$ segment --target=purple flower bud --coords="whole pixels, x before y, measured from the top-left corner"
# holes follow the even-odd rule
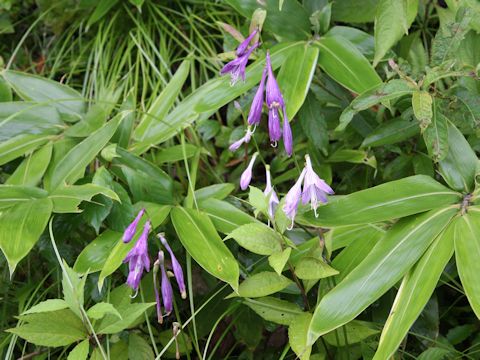
[[[270,169],[268,165],[265,167],[266,173],[266,186],[264,191],[264,195],[268,198],[268,213],[271,219],[275,218],[274,217],[276,208],[279,203],[279,200],[277,195],[275,191],[272,186],[271,181]]]
[[[233,86],[241,77],[244,82],[245,80],[245,76],[246,66],[249,58],[251,54],[259,45],[258,41],[252,46],[243,54],[235,59],[226,64],[222,69],[220,73],[222,75],[230,72],[231,78],[231,85]]]
[[[150,260],[148,254],[148,235],[151,228],[151,224],[150,221],[147,221],[144,226],[143,231],[141,235],[137,241],[134,246],[127,255],[123,261],[124,263],[129,262],[129,274],[127,280],[127,284],[135,291],[137,291],[139,286],[142,275],[144,270],[149,271],[150,269]]]
[[[268,118],[268,124],[270,141],[276,146],[276,141],[277,143],[280,139],[282,135],[282,131],[280,125],[280,121],[277,107],[273,107],[269,109]]]
[[[123,242],[126,243],[130,242],[134,236],[136,231],[136,229],[141,218],[145,212],[145,209],[141,209],[134,220],[133,221],[125,230],[123,236]]]
[[[184,279],[182,267],[176,258],[165,237],[164,238],[163,234],[159,234],[156,236],[158,236],[161,242],[165,248],[166,248],[170,255],[171,259],[172,267],[175,277],[177,283],[181,294],[181,296],[184,300],[187,297],[186,290]]]
[[[236,51],[237,56],[241,56],[245,54],[250,43],[257,33],[258,31],[256,28],[238,47]]]
[[[153,271],[153,275],[154,289],[156,304],[157,320],[159,324],[163,324],[163,316],[161,310],[161,301],[159,293],[158,282],[158,273],[160,265],[158,258],[157,259],[154,264]]]
[[[267,105],[270,109],[273,105],[278,108],[284,108],[284,101],[279,87],[272,70],[270,56],[269,52],[267,50],[266,59],[266,65],[268,73],[266,88],[266,99]]]
[[[304,168],[298,179],[292,188],[290,189],[285,198],[285,203],[283,207],[283,210],[287,217],[292,221],[290,229],[293,227],[294,218],[295,218],[298,206],[302,193],[301,188],[301,184],[305,176],[306,171]]]
[[[258,154],[259,153],[254,153],[252,158],[249,164],[242,174],[240,180],[240,186],[242,190],[246,190],[248,187],[251,181],[252,175],[252,171],[254,163]]]
[[[308,154],[304,156],[306,161],[305,170],[305,179],[303,188],[302,199],[303,204],[310,202],[311,208],[314,212],[316,217],[318,216],[316,211],[319,205],[319,202],[328,203],[327,194],[334,194],[334,192],[328,184],[317,175],[313,169],[311,161]]]
[[[161,290],[165,311],[167,316],[172,312],[173,308],[173,290],[165,268],[164,261],[164,255],[163,251],[159,251],[158,258],[160,265],[162,279],[161,284]]]
[[[285,107],[284,106],[283,113],[283,138],[285,150],[288,155],[291,156],[293,152],[293,141],[292,134]]]
[[[253,133],[250,127],[248,127],[246,132],[245,136],[230,145],[229,149],[230,151],[234,151],[238,149],[243,143],[249,143],[250,140]]]
[[[265,88],[265,82],[267,71],[266,67],[262,73],[262,77],[258,88],[252,102],[248,117],[248,125],[256,125],[260,124],[263,105],[264,94]]]

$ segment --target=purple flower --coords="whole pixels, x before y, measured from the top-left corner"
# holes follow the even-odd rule
[[[271,142],[275,144],[280,139],[282,135],[282,131],[280,125],[279,113],[279,109],[284,108],[285,104],[280,90],[277,82],[274,76],[273,71],[271,66],[270,55],[267,51],[266,60],[266,64],[268,75],[266,86],[266,101],[269,111],[268,121],[269,129],[269,134]]]
[[[288,155],[291,156],[293,152],[293,141],[292,134],[285,107],[283,109],[283,138],[285,150]]]
[[[159,293],[158,284],[158,273],[160,265],[160,264],[158,257],[154,264],[153,271],[154,292],[155,294],[156,304],[157,320],[159,324],[163,324],[163,316],[161,310],[161,301]]]
[[[182,268],[180,264],[176,258],[173,252],[163,234],[159,234],[156,236],[158,236],[161,242],[165,248],[166,248],[170,255],[171,259],[172,267],[175,277],[177,283],[180,291],[181,292],[181,296],[184,300],[186,297],[186,290]]]
[[[253,45],[240,56],[239,56],[225,65],[222,69],[220,73],[222,75],[230,72],[231,78],[231,85],[234,85],[240,77],[245,82],[245,72],[247,63],[251,53],[259,46],[258,42]]]
[[[160,265],[161,273],[161,290],[165,311],[167,316],[172,312],[173,308],[173,290],[168,276],[165,268],[164,261],[164,255],[163,251],[159,251],[158,256],[158,260]]]
[[[130,242],[134,236],[136,232],[136,229],[141,218],[145,212],[145,209],[141,209],[134,220],[133,221],[125,230],[123,236],[123,242],[126,243]]]
[[[240,186],[242,190],[246,190],[248,187],[251,181],[252,177],[252,171],[254,163],[258,154],[258,152],[254,153],[251,160],[249,164],[242,174],[240,180]]]
[[[250,127],[248,127],[246,132],[245,136],[230,145],[229,149],[230,151],[234,151],[238,149],[243,143],[249,143],[250,140],[253,133],[253,132]]]
[[[245,54],[247,50],[250,43],[259,30],[257,29],[256,29],[237,47],[236,54],[239,57]]]
[[[273,219],[277,205],[279,204],[279,200],[277,195],[275,191],[272,186],[271,181],[270,168],[268,165],[265,167],[266,173],[266,186],[264,192],[265,195],[268,199],[268,213],[271,219]]]
[[[313,169],[309,155],[308,154],[304,156],[306,161],[305,170],[305,178],[303,187],[302,200],[303,204],[310,202],[311,208],[314,212],[316,217],[318,216],[316,211],[319,205],[319,202],[328,203],[327,194],[334,194],[334,192],[328,184],[317,175]]]
[[[138,291],[139,284],[144,270],[149,271],[150,269],[150,260],[148,254],[148,235],[151,228],[151,224],[150,221],[147,221],[144,226],[143,231],[141,235],[137,241],[134,246],[127,255],[123,261],[124,263],[129,262],[129,274],[127,279],[127,283],[134,291]]]
[[[298,179],[292,188],[290,189],[285,198],[285,203],[283,207],[283,210],[286,215],[291,221],[291,225],[289,229],[293,227],[294,218],[295,218],[298,206],[302,193],[301,189],[301,185],[306,173],[306,169],[303,170]]]
[[[261,80],[258,88],[252,102],[248,117],[248,125],[256,125],[260,124],[263,105],[264,94],[265,88],[265,82],[267,71],[267,67],[263,71]]]

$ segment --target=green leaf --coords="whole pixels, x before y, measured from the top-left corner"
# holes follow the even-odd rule
[[[339,332],[338,333],[332,332],[324,335],[323,338],[327,343],[336,347],[340,347],[361,342],[369,337],[379,333],[378,327],[375,324],[363,321],[353,320],[345,325],[345,330],[334,330]],[[346,339],[348,342],[347,344]]]
[[[268,258],[268,262],[270,266],[274,269],[277,274],[281,275],[286,264],[289,259],[291,252],[292,248],[289,247],[285,249],[285,250],[273,253]]]
[[[90,163],[108,142],[115,132],[122,118],[121,113],[120,115],[111,120],[105,125],[70,150],[55,167],[50,184],[50,188],[53,190],[66,183],[69,184],[73,184],[78,178],[78,172],[85,168]]]
[[[191,60],[184,60],[180,65],[169,82],[163,89],[159,96],[155,98],[135,129],[134,134],[134,139],[140,141],[144,140],[153,124],[162,122],[178,96],[189,74],[191,66]]]
[[[230,183],[223,183],[221,184],[216,184],[208,186],[195,190],[195,199],[198,201],[202,201],[211,198],[222,200],[228,196],[235,188],[235,185]]]
[[[66,270],[63,272],[62,283],[62,287],[65,301],[68,305],[71,311],[77,315],[81,319],[83,319],[81,308],[82,310],[84,303],[84,289],[86,280],[86,276],[82,277],[71,268],[68,265],[64,260],[63,262],[63,268]]]
[[[0,185],[0,209],[7,208],[18,204],[24,202],[28,202],[35,199],[45,198],[49,194],[44,190],[39,188],[27,186],[9,185]]]
[[[81,274],[93,273],[102,270],[105,262],[117,243],[119,243],[123,235],[122,233],[107,229],[107,230],[102,233],[94,240],[87,245],[78,256],[73,268],[77,272]]]
[[[362,93],[372,88],[381,84],[381,79],[369,62],[359,50],[349,41],[343,37],[333,36],[327,36],[313,43],[320,48],[320,54],[318,58],[318,63],[323,70],[336,81],[351,91],[357,93]]]
[[[473,191],[475,174],[478,158],[465,138],[462,134],[453,124],[449,123],[448,126],[448,147],[449,149],[446,157],[439,162],[439,169],[440,173],[449,186],[454,189],[460,191]]]
[[[11,102],[12,100],[12,94],[11,89],[7,83],[1,78],[0,79],[0,102]],[[1,23],[1,19],[0,21]],[[1,29],[0,31],[1,33]]]
[[[52,151],[52,143],[47,143],[47,144],[27,157],[17,168],[13,174],[8,178],[5,184],[35,186],[39,184],[50,162]]]
[[[12,70],[4,70],[1,74],[3,77],[20,97],[27,101],[35,101],[48,104],[55,107],[60,113],[72,119],[78,120],[85,113],[85,103],[83,97],[75,90],[65,85],[46,78]]]
[[[448,151],[448,121],[446,117],[438,111],[438,108],[434,106],[433,113],[432,121],[424,130],[423,134],[424,140],[426,144],[428,152],[433,161],[437,162],[444,159],[447,155]]]
[[[313,47],[309,44],[306,44],[302,47],[297,47],[292,50],[279,71],[277,79],[286,105],[288,119],[291,120],[297,113],[304,102],[308,92],[316,67],[319,51],[318,47]]]
[[[318,337],[331,331],[347,323],[352,320],[396,283],[414,264],[435,238],[445,227],[458,210],[451,207],[449,208],[436,209],[421,215],[400,220],[385,235],[362,262],[330,292],[322,298],[316,309],[310,326],[309,335],[310,343],[314,342]]]
[[[295,273],[299,279],[306,280],[316,280],[332,276],[337,275],[339,272],[322,261],[316,258],[307,256],[301,259],[297,264],[295,268]]]
[[[314,215],[312,211],[298,217],[297,221],[317,226],[332,227],[336,226],[372,223],[399,218],[426,211],[435,208],[452,204],[461,200],[461,195],[447,188],[428,176],[418,175],[386,183],[364,190],[356,192],[346,196],[330,197],[329,203],[317,209],[318,219]]]
[[[238,296],[247,298],[251,298],[262,297],[276,293],[282,290],[294,282],[282,275],[278,275],[277,273],[265,271],[257,273],[246,278],[239,286],[238,291]],[[237,294],[233,294],[235,297]]]
[[[116,316],[120,319],[122,319],[122,317],[118,311],[112,304],[103,302],[100,302],[88,309],[87,314],[89,318],[96,320],[102,319],[105,315],[110,314]]]
[[[411,23],[408,22],[407,15],[407,0],[381,0],[378,2],[375,19],[375,48],[374,67],[382,59],[389,49],[399,41],[404,34],[408,33],[408,29]]]
[[[352,101],[350,105],[343,110],[339,120],[339,124],[335,130],[338,131],[343,131],[353,118],[355,114],[361,111],[366,110],[373,106],[385,101],[396,99],[402,96],[412,94],[415,89],[413,85],[403,80],[394,79],[386,83],[382,83],[362,93]]]
[[[182,145],[176,145],[161,149],[155,155],[154,160],[156,164],[171,163],[181,161],[183,161],[185,157],[188,159],[194,156],[198,150],[197,146],[190,144],[184,144]]]
[[[338,0],[332,3],[332,17],[334,21],[358,23],[362,23],[373,22],[375,16],[377,4],[379,0],[364,0],[360,2],[356,0]]]
[[[455,224],[459,222],[455,219],[442,234],[440,234],[430,246],[417,263],[404,277],[397,294],[389,316],[384,326],[377,351],[374,358],[376,360],[387,359],[394,355],[395,352],[432,295],[444,269],[453,254],[454,246],[454,236]]]
[[[67,358],[67,360],[86,360],[88,356],[89,348],[89,340],[85,339],[77,345],[74,348],[69,354]]]
[[[369,147],[377,147],[379,146],[395,144],[413,137],[418,134],[420,129],[418,123],[409,119],[405,119],[398,117],[400,118],[394,118],[381,124],[364,139],[361,146],[362,148]]]
[[[128,358],[131,360],[141,360],[154,359],[155,355],[151,347],[147,341],[142,337],[134,333],[129,333],[128,354]]]
[[[459,218],[456,224],[455,231],[455,254],[458,271],[461,281],[467,297],[472,308],[477,317],[480,318],[480,285],[478,281],[478,276],[480,269],[480,264],[478,260],[480,255],[480,214],[476,211],[471,211]]]
[[[23,315],[35,313],[39,313],[55,311],[64,309],[68,308],[68,304],[62,299],[48,299],[33,306],[28,310],[23,312],[21,315]]]
[[[182,244],[187,251],[199,265],[212,275],[230,284],[235,291],[238,287],[239,268],[236,260],[220,238],[212,222],[206,214],[192,209],[188,209],[181,207],[176,207],[172,209],[171,218],[176,231]]]
[[[364,164],[372,167],[376,170],[377,162],[375,156],[370,156],[367,152],[362,150],[344,149],[339,149],[328,157],[327,161],[332,163],[341,162],[347,162],[351,163]]]
[[[83,201],[90,201],[96,194],[101,194],[119,202],[119,199],[116,193],[110,189],[105,187],[89,183],[90,184],[78,185],[73,185],[57,188],[48,195],[53,204],[53,211],[57,213],[80,213],[82,210],[78,208],[79,204]]]
[[[226,239],[232,238],[242,247],[254,253],[261,255],[271,255],[282,250],[281,244],[282,242],[282,237],[270,228],[260,223],[250,223],[239,227],[232,231]]]
[[[87,29],[92,26],[92,25],[98,21],[108,13],[110,9],[117,4],[119,0],[99,0],[95,8],[95,9],[88,20],[87,25]]]
[[[118,315],[108,315],[103,318],[95,327],[97,332],[103,334],[114,334],[122,331],[132,326],[141,315],[150,308],[154,306],[155,302],[150,303],[130,303],[121,305],[115,307],[120,315],[120,320]]]
[[[415,90],[412,95],[412,106],[414,114],[420,124],[421,129],[426,129],[430,124],[432,120],[433,116],[433,110],[432,108],[433,100],[430,94],[426,91]]]
[[[243,303],[249,307],[265,320],[284,325],[289,325],[296,317],[302,313],[302,311],[298,305],[290,302],[273,297],[260,297],[262,298],[250,299],[244,299]]]
[[[50,135],[27,135],[19,135],[14,137],[9,140],[0,143],[0,165],[7,163],[29,152],[33,151],[40,146],[44,145],[46,143],[51,139]]]
[[[357,47],[364,56],[369,60],[373,60],[374,54],[374,37],[368,33],[353,27],[345,26],[333,26],[324,36],[337,36],[342,37],[348,40]]]
[[[326,234],[325,239],[326,244],[330,242],[331,244],[331,252],[339,249],[361,241],[366,238],[370,239],[378,236],[382,236],[385,232],[381,226],[374,225],[370,224],[364,225],[351,225],[336,227],[332,229]]]
[[[288,331],[289,343],[292,349],[300,360],[309,360],[312,348],[307,344],[308,340],[307,336],[308,332],[309,325],[312,318],[312,314],[305,312],[295,318],[290,324]]]
[[[2,225],[0,228],[0,247],[6,257],[9,267],[11,276],[17,265],[30,251],[38,240],[45,228],[52,212],[52,204],[50,199],[44,198],[20,203],[9,208],[0,213],[0,222]]]
[[[328,135],[327,122],[324,115],[318,112],[321,105],[313,93],[309,93],[306,98],[305,102],[301,108],[298,116],[304,133],[310,141],[317,149],[321,150],[324,155],[328,154],[329,137]]]
[[[21,316],[21,319],[27,323],[5,331],[15,334],[33,344],[43,346],[57,347],[69,345],[77,341],[83,340],[88,337],[86,330],[83,325],[82,321],[69,309],[64,309],[53,312],[32,314]]]

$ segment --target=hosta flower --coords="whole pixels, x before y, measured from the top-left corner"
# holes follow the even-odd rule
[[[265,86],[265,82],[267,71],[266,66],[263,71],[261,80],[258,88],[252,102],[248,117],[248,125],[256,125],[260,124],[263,105],[264,97]]]
[[[250,35],[238,46],[236,52],[237,56],[241,56],[245,54],[247,50],[250,43],[257,33],[258,31],[258,29],[254,29]]]
[[[269,134],[271,142],[275,144],[280,139],[282,135],[282,131],[280,126],[279,111],[281,109],[284,107],[284,100],[272,70],[269,52],[267,52],[266,59],[266,64],[268,75],[266,86],[266,101],[268,108],[269,113],[268,118],[268,122]]]
[[[302,194],[301,185],[306,173],[306,169],[303,169],[298,179],[292,188],[288,192],[285,198],[285,203],[283,207],[283,210],[286,215],[291,221],[291,225],[289,229],[293,228],[293,224],[297,211],[299,202]]]
[[[285,107],[283,109],[283,138],[285,150],[288,155],[291,156],[293,152],[293,141],[292,134]]]
[[[249,164],[242,174],[240,180],[240,186],[242,190],[246,190],[248,187],[251,181],[252,177],[252,171],[254,163],[258,154],[259,153],[254,153],[251,160]]]
[[[319,205],[319,202],[328,203],[327,194],[334,194],[334,192],[328,184],[317,175],[313,169],[309,155],[305,155],[306,162],[305,169],[305,178],[303,188],[302,197],[302,201],[304,205],[310,202],[311,208],[314,212],[317,218],[317,209]]]
[[[143,231],[141,235],[137,241],[134,246],[127,255],[123,261],[124,263],[129,262],[129,274],[127,280],[127,284],[135,291],[137,291],[139,286],[142,275],[145,269],[148,272],[150,269],[150,260],[148,254],[148,235],[151,228],[151,224],[150,221],[147,221],[144,226]]]
[[[174,275],[180,291],[181,292],[181,296],[184,300],[186,297],[186,290],[182,268],[180,264],[176,258],[172,250],[163,234],[158,234],[159,239],[170,255],[171,259],[172,267]]]
[[[135,235],[138,224],[141,218],[145,212],[145,209],[141,209],[134,220],[132,222],[125,230],[123,236],[123,242],[126,243],[130,242],[134,236]]]
[[[173,290],[168,276],[165,268],[164,259],[164,255],[163,251],[159,251],[158,255],[158,259],[160,267],[161,273],[161,288],[162,298],[165,310],[167,316],[172,312],[173,308]]]
[[[249,42],[248,37],[237,49],[237,57],[225,65],[220,72],[221,76],[229,72],[231,76],[231,85],[234,85],[240,77],[245,82],[245,72],[247,63],[250,56],[255,49],[259,46],[259,42],[257,42],[247,49]],[[240,54],[238,53],[240,49]],[[248,40],[248,43],[245,42]]]
[[[249,143],[250,140],[253,133],[253,132],[249,126],[244,136],[245,137],[243,137],[237,141],[236,141],[229,146],[229,150],[231,151],[235,151],[236,150],[244,143]]]
[[[266,186],[264,192],[265,195],[268,199],[268,213],[271,219],[273,219],[277,205],[279,204],[279,200],[277,195],[275,191],[272,186],[271,181],[270,169],[268,165],[265,167],[266,173]]]
[[[157,257],[157,259],[154,263],[153,271],[154,295],[155,293],[156,306],[157,320],[159,324],[163,324],[163,316],[161,310],[161,300],[159,292],[158,283],[158,272],[160,267],[160,263],[158,259]]]

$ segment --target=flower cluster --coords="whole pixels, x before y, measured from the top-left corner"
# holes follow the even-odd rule
[[[145,223],[142,233],[133,247],[122,262],[129,264],[129,272],[126,284],[137,293],[143,273],[150,271],[150,259],[148,253],[148,238],[151,228],[151,223],[149,219]],[[165,265],[165,257],[163,251],[159,251],[157,259],[154,264],[154,287],[157,306],[157,315],[159,323],[162,323],[163,317],[161,310],[161,302],[157,284],[157,275],[159,268],[161,272],[161,291],[163,303],[165,310],[165,316],[167,316],[173,311],[173,291]],[[186,297],[186,290],[182,267],[175,256],[164,235],[161,233],[157,235],[161,243],[170,255],[172,270],[182,297],[184,300]],[[128,243],[132,240],[137,230],[138,225],[146,210],[142,208],[136,217],[123,233],[123,242]]]

